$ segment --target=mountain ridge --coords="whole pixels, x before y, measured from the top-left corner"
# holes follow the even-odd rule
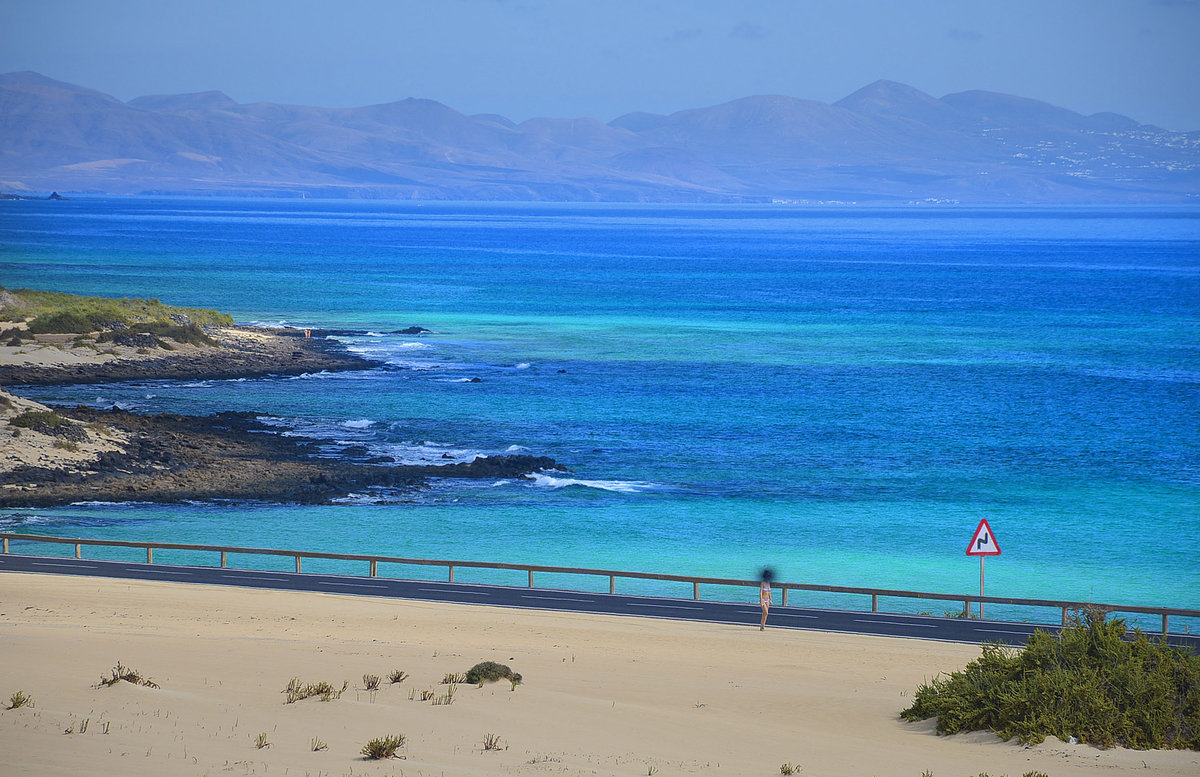
[[[1200,132],[1176,133],[1106,111],[1088,116],[1030,98],[971,89],[937,98],[898,82],[879,80],[831,104],[782,95],[757,95],[667,114],[629,113],[605,123],[591,118],[538,117],[517,123],[497,114],[469,116],[434,99],[412,98],[353,108],[237,102],[219,90],[175,95],[147,95],[124,102],[101,92],[28,72],[0,74],[0,190],[28,192],[409,198],[419,199],[734,202],[825,201],[886,203],[940,201],[988,204],[1194,202],[1200,197]]]

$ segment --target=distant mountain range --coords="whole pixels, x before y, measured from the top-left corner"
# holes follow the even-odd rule
[[[24,72],[0,75],[0,191],[17,193],[202,194],[486,200],[733,202],[871,202],[954,201],[966,203],[1164,203],[1200,201],[1200,132],[1172,132],[1109,112],[1087,116],[1031,99],[976,90],[936,98],[902,84],[880,80],[833,104],[779,96],[757,96],[666,115],[631,113],[606,124],[593,119],[537,118],[517,124],[497,114],[468,116],[430,99],[410,99],[365,107],[338,109],[266,103],[239,104],[220,92],[139,97],[126,103],[97,91]]]

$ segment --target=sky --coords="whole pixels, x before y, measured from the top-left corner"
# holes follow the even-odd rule
[[[221,90],[239,102],[273,102],[348,108],[414,97],[435,99],[466,114],[497,113],[517,121],[539,116],[611,119],[632,111],[663,113],[712,105],[752,95],[778,94],[831,103],[878,79],[896,80],[936,96],[977,88],[1035,98],[1086,114],[1109,110],[1176,131],[1200,130],[1200,0],[423,0],[0,0],[0,73],[29,70],[128,100],[143,95]]]

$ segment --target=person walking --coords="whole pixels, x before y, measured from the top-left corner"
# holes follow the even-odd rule
[[[762,615],[760,623],[760,631],[764,630],[768,616],[769,610],[772,600],[771,583],[774,577],[773,571],[769,568],[764,568],[760,575],[760,588],[759,592]]]

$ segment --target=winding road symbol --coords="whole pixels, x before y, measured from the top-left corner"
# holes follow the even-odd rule
[[[986,519],[982,518],[966,551],[968,556],[985,556],[1000,555],[1001,551],[994,534]]]

